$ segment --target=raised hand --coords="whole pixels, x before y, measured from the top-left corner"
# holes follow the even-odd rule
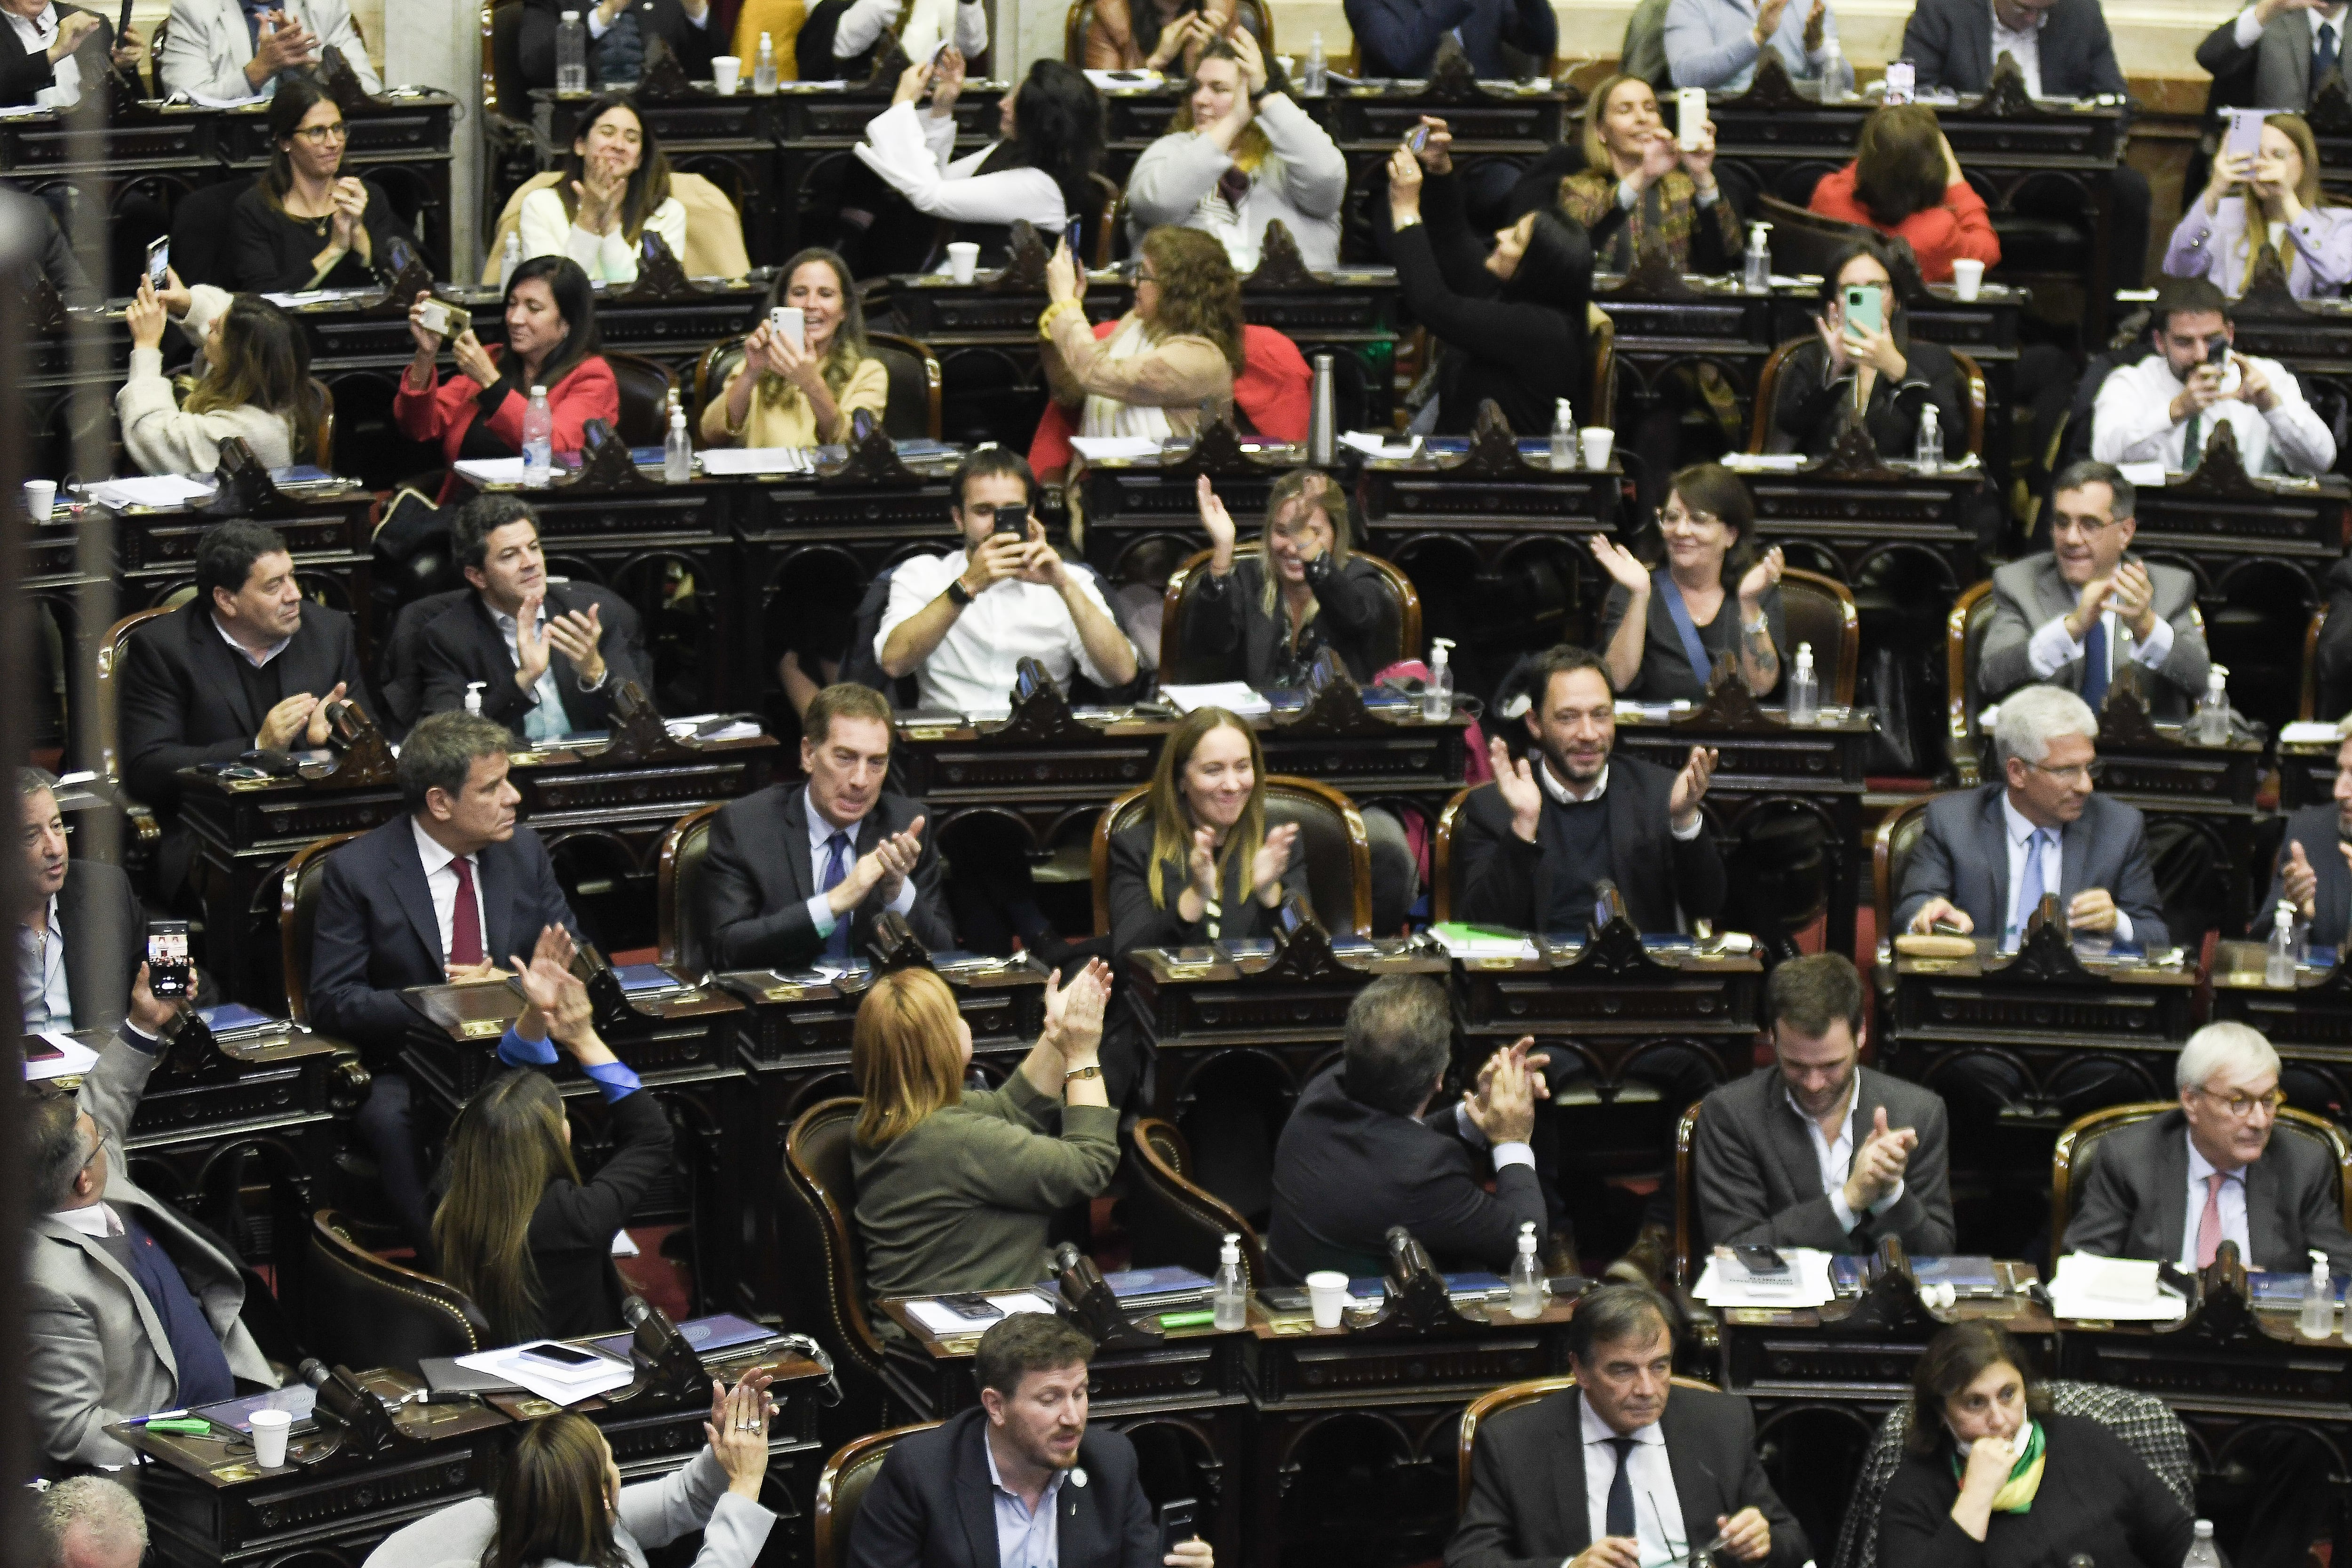
[[[1769,548],[1743,575],[1738,588],[1738,595],[1744,609],[1751,612],[1747,618],[1753,620],[1752,612],[1765,595],[1780,582],[1785,567],[1784,551],[1776,545]]]
[[[1110,968],[1102,959],[1090,959],[1085,968],[1060,988],[1048,1020],[1065,1061],[1075,1064],[1092,1059],[1097,1054],[1112,978]]]
[[[1490,1143],[1525,1142],[1533,1131],[1535,1094],[1530,1085],[1531,1074],[1524,1049],[1517,1047],[1496,1053],[1482,1072],[1479,1091],[1463,1097],[1470,1119]]]
[[[966,79],[966,62],[960,50],[951,45],[939,54],[933,65],[929,114],[936,119],[943,119],[950,115]]]
[[[2144,642],[2154,630],[2153,584],[2146,567],[2138,562],[2126,561],[2119,565],[2112,579],[2110,605],[2136,638]]]
[[[1049,299],[1056,302],[1082,299],[1084,287],[1083,270],[1070,248],[1066,228],[1047,260],[1046,279]]]
[[[366,186],[358,177],[343,176],[337,179],[331,190],[331,221],[334,246],[346,251],[361,248],[365,243],[362,221],[367,203]]]
[[[1233,26],[1226,36],[1243,70],[1246,90],[1243,97],[1254,96],[1265,90],[1269,79],[1261,46],[1246,26]]]
[[[2265,375],[2254,363],[2244,356],[2232,352],[2230,358],[2240,373],[2240,381],[2233,396],[2266,414],[2272,411],[2277,401],[2277,395]]]
[[[1422,158],[1400,146],[1391,155],[1389,162],[1389,185],[1392,228],[1407,226],[1419,221],[1421,193],[1424,182]]]
[[[1827,15],[1825,0],[1811,0],[1803,34],[1804,47],[1809,54],[1820,52],[1823,45]]]
[[[2305,920],[2315,918],[2316,869],[2309,863],[2300,840],[2289,842],[2287,859],[2281,868],[2281,885],[2286,898],[2297,907]],[[2352,847],[2339,842],[2339,848]]]
[[[769,1459],[767,1389],[747,1378],[730,1391],[715,1381],[711,1417],[705,1429],[710,1449],[729,1478],[729,1491],[747,1500],[756,1500]]]
[[[536,697],[536,688],[549,668],[551,656],[550,641],[542,631],[540,621],[545,596],[542,591],[527,596],[520,606],[517,616],[517,651],[518,668],[515,679],[519,689],[527,696]]]
[[[872,854],[879,865],[877,889],[886,905],[897,900],[902,891],[906,879],[913,874],[919,862],[922,851],[920,836],[927,818],[918,815],[902,832],[887,836],[878,843]]]
[[[2254,160],[2252,154],[2229,152],[2226,148],[2215,155],[2208,186],[2203,194],[2209,215],[2217,213],[2221,200],[2251,180]]]
[[[1680,152],[1681,167],[1701,195],[1714,189],[1716,184],[1712,168],[1716,154],[1716,128],[1710,118],[1702,124],[1695,147]]]
[[[1651,590],[1652,581],[1649,569],[1633,553],[1604,535],[1596,534],[1591,538],[1589,548],[1595,560],[1614,582],[1637,597],[1645,598]]]
[[[451,350],[459,371],[485,389],[496,384],[499,378],[498,363],[469,328],[452,341]]]
[[[1423,148],[1415,156],[1418,162],[1428,173],[1441,174],[1450,174],[1453,167],[1450,151],[1453,139],[1446,121],[1423,115],[1419,123],[1429,128],[1430,132]]]
[[[913,103],[920,100],[931,79],[932,68],[929,62],[914,62],[903,70],[894,90],[893,105]]]
[[[579,679],[592,689],[602,683],[608,670],[600,648],[602,630],[600,607],[592,603],[585,612],[576,610],[548,618],[541,648],[550,644],[572,662]]]
[[[1705,795],[1719,753],[1713,749],[1693,746],[1685,768],[1676,775],[1670,795],[1670,821],[1676,829],[1686,831],[1698,816],[1698,806]]]
[[[1751,30],[1753,37],[1759,47],[1767,47],[1771,37],[1780,26],[1790,0],[1762,0],[1758,8],[1756,22]]]
[[[2066,628],[2072,640],[2081,643],[2087,635],[2088,630],[2102,616],[2114,591],[2114,580],[2111,575],[2090,579],[2079,592],[2077,606],[2066,616]]]
[[[290,750],[297,736],[306,734],[310,720],[319,706],[319,700],[310,693],[295,693],[281,700],[266,713],[255,742],[256,749],[265,751]]]
[[[1529,759],[1514,759],[1500,736],[1489,740],[1489,758],[1498,794],[1512,811],[1514,834],[1525,842],[1537,843],[1543,801],[1542,786],[1534,776]]]
[[[429,368],[442,343],[442,334],[428,328],[425,323],[425,310],[432,296],[430,290],[419,290],[415,299],[408,318],[409,328],[417,350],[417,359]]]
[[[1219,902],[1219,892],[1214,837],[1212,828],[1202,826],[1196,828],[1187,859],[1188,879],[1203,900],[1209,902]]]
[[[302,731],[308,746],[314,749],[327,745],[331,736],[331,727],[329,715],[332,706],[343,700],[346,694],[346,684],[341,682],[313,705],[308,716]]]
[[[1297,823],[1286,823],[1269,829],[1251,865],[1251,894],[1261,897],[1270,889],[1276,887],[1288,866],[1298,832]]]
[[[195,1004],[200,978],[191,966],[187,994],[167,1001],[155,997],[151,987],[149,964],[142,961],[138,967],[131,993],[128,1018],[131,1023],[150,1037],[161,1037],[179,1016],[190,1010]]]
[[[1223,500],[1215,493],[1210,478],[1204,473],[1197,479],[1196,496],[1201,523],[1213,548],[1211,570],[1213,575],[1222,576],[1230,571],[1237,535],[1236,526]]]
[[[159,350],[164,334],[167,310],[154,291],[149,279],[143,274],[140,279],[137,291],[125,307],[125,321],[134,349]]]
[[[1653,135],[1643,151],[1642,162],[1630,178],[1636,190],[1643,190],[1677,168],[1681,155],[1676,140],[1672,132],[1661,130]]]

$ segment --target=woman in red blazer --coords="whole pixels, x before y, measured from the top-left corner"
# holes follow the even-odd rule
[[[616,425],[620,408],[616,380],[600,353],[593,289],[583,269],[566,257],[527,259],[515,269],[505,295],[505,345],[485,349],[469,328],[449,343],[458,371],[436,385],[436,360],[443,335],[428,329],[424,317],[431,295],[419,292],[408,321],[418,349],[399,386],[393,412],[400,430],[413,440],[440,442],[446,460],[509,458],[520,455],[524,415],[532,385],[546,387],[553,423],[552,447],[558,452],[576,452],[584,446],[584,424],[596,417]],[[457,484],[454,470],[442,488],[446,500]]]
[[[1983,201],[1967,183],[1930,107],[1907,104],[1879,109],[1863,123],[1854,163],[1819,180],[1809,203],[1811,211],[1905,239],[1911,245],[1927,282],[1949,281],[1955,258],[1974,258],[1990,268],[2000,262],[2000,248]]]

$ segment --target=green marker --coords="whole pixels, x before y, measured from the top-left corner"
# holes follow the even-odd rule
[[[143,1430],[178,1435],[199,1436],[209,1434],[213,1428],[207,1420],[197,1417],[182,1416],[151,1419],[143,1424]]]
[[[1160,1314],[1159,1321],[1163,1331],[1184,1329],[1212,1327],[1214,1321],[1213,1310],[1202,1310]]]

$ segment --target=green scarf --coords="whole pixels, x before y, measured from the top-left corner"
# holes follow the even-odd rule
[[[2026,1442],[2008,1478],[1990,1503],[1991,1510],[2022,1513],[2029,1511],[2043,1472],[2046,1445],[2043,1431],[2038,1421],[2028,1421]],[[1966,1460],[1956,1452],[1953,1462],[1956,1479],[1964,1475]]]

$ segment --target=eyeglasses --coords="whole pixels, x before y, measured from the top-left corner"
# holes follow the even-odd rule
[[[1139,267],[1133,275],[1133,281],[1138,284],[1147,282],[1157,283],[1159,280],[1154,273]]]
[[[2275,1089],[2262,1096],[2252,1096],[2240,1092],[2224,1098],[2200,1087],[2193,1091],[2224,1107],[2232,1118],[2242,1121],[2251,1115],[2255,1107],[2259,1106],[2274,1118],[2286,1101],[2286,1095]]]
[[[2064,514],[2056,514],[2053,520],[2053,534],[2072,531],[2086,537],[2093,537],[2114,526],[2118,519],[2081,516],[2071,517]]]
[[[293,134],[313,145],[323,145],[331,142],[347,141],[350,132],[348,125],[341,121],[329,124],[299,128]]]
[[[2069,784],[2081,780],[2096,781],[2103,777],[2105,767],[2105,759],[2095,759],[2090,763],[2059,767],[2052,767],[2041,763],[2029,761],[2026,764],[2029,768]]]

